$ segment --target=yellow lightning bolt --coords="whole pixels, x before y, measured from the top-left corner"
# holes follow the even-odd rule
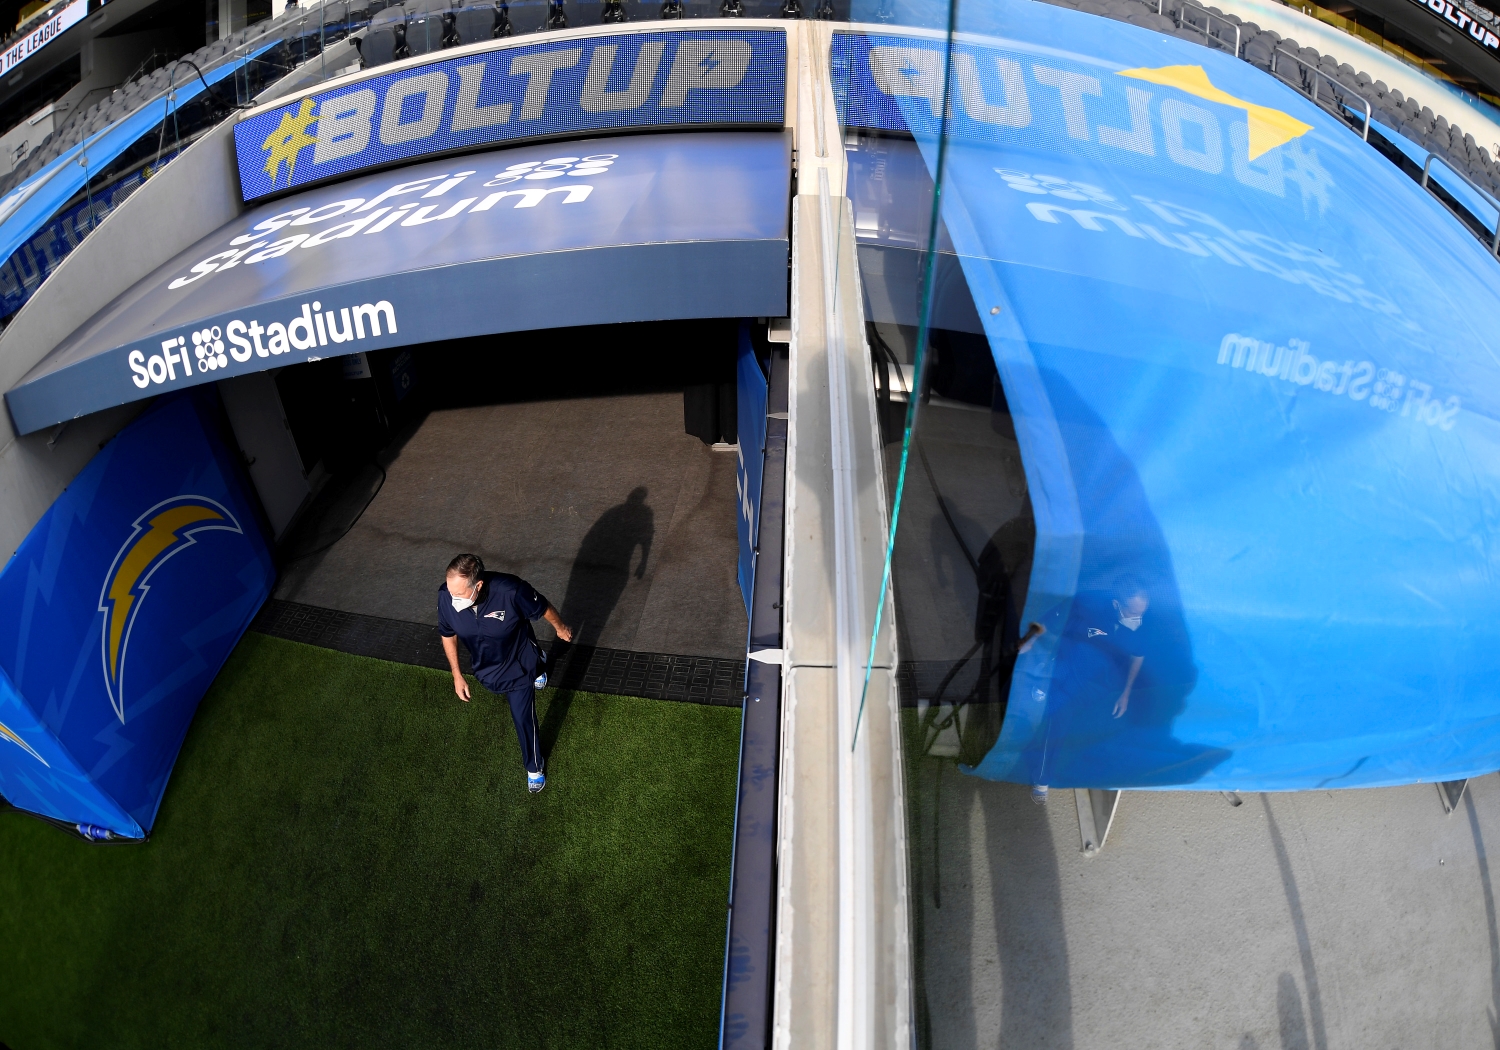
[[[1244,109],[1248,118],[1248,159],[1253,160],[1265,153],[1313,130],[1311,126],[1282,111],[1244,101],[1214,86],[1201,66],[1180,65],[1155,68],[1140,68],[1122,71],[1119,75],[1174,88],[1209,101]]]
[[[108,667],[111,680],[118,681],[120,654],[130,610],[137,599],[132,592],[138,580],[159,556],[179,541],[178,530],[199,521],[223,520],[223,515],[208,507],[190,504],[168,508],[151,519],[149,530],[136,541],[122,560],[106,595],[112,606],[108,621]]]
[[[299,112],[284,111],[280,125],[267,137],[261,148],[268,152],[264,170],[275,184],[281,165],[285,163],[290,184],[297,155],[305,147],[316,143],[316,137],[307,134],[307,128],[318,119],[313,113],[314,102],[310,99],[302,99]]]
[[[45,766],[50,767],[49,763],[14,732],[0,722],[0,737],[9,740],[19,746]]]

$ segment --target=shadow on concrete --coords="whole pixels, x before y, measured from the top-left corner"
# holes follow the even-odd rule
[[[917,907],[918,1046],[935,1048],[1024,1047],[1030,1050],[1073,1050],[1071,975],[1063,915],[1061,871],[1046,807],[1033,805],[1026,787],[954,775],[950,760],[923,758],[912,801],[923,810],[913,845],[913,900]],[[1000,993],[999,1010],[991,1009],[997,985]],[[944,881],[953,886],[950,894],[940,893]]]
[[[1319,980],[1300,894],[1291,865],[1288,851],[1266,794],[1262,792],[1261,799],[1297,942],[1307,997],[1307,1013],[1311,1022],[1311,1045],[1306,1029],[1301,1027],[1301,1042],[1289,1041],[1287,1025],[1289,1014],[1285,999],[1288,986],[1296,1011],[1297,1025],[1302,1027],[1302,1006],[1295,984],[1290,974],[1282,974],[1278,989],[1278,1012],[1281,1019],[1283,1047],[1314,1048],[1318,1050],[1327,1050],[1328,1044],[1322,1006]]]
[[[644,487],[635,487],[624,502],[608,509],[596,520],[583,539],[574,560],[560,613],[574,631],[572,643],[555,642],[550,655],[555,664],[575,646],[595,647],[628,582],[636,548],[641,550],[635,573],[636,579],[644,578],[655,532],[653,511],[646,501],[649,491]],[[587,667],[587,661],[571,661],[550,684],[558,690],[549,704],[539,732],[543,755],[550,754]]]
[[[1474,845],[1485,909],[1491,965],[1492,1004],[1487,1012],[1494,1047],[1500,1050],[1500,927],[1497,923],[1496,904],[1484,842],[1472,791],[1465,791],[1464,803]]]
[[[595,646],[630,577],[630,561],[640,546],[640,560],[636,567],[636,579],[645,579],[646,561],[651,555],[651,541],[655,536],[655,517],[646,501],[646,486],[636,486],[624,500],[600,514],[577,548],[561,609],[562,621],[574,628],[571,642],[553,642],[550,660],[554,667],[575,646]],[[567,661],[549,683],[556,688],[539,728],[542,754],[550,754],[573,702],[573,691],[578,689],[589,664],[586,660]]]
[[[1277,1012],[1280,1038],[1282,1050],[1310,1050],[1309,1036],[1300,994],[1293,976],[1290,972],[1284,972],[1278,977],[1277,998]]]
[[[998,784],[980,794],[991,831],[988,840],[992,895],[1002,987],[1000,1046],[1069,1049],[1073,1046],[1071,980],[1062,910],[1061,876],[1046,808],[1032,803],[1027,788]]]
[[[585,535],[574,561],[561,610],[564,620],[574,628],[573,645],[596,645],[628,582],[635,549],[642,551],[634,574],[638,580],[644,578],[654,535],[654,513],[646,501],[648,493],[644,486],[631,491],[626,501],[605,511]]]

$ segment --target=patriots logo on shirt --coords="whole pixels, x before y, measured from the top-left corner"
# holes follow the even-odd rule
[[[1109,632],[1099,629],[1091,627],[1087,629],[1087,637],[1092,638],[1098,636],[1104,636]]]
[[[494,618],[503,621],[505,618],[505,610],[499,610],[485,615],[485,618]]]

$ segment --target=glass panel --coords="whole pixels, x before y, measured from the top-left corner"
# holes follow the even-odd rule
[[[1486,509],[1500,486],[1495,397],[1500,367],[1468,334],[1499,322],[1488,199],[1452,180],[1430,190],[1367,141],[1355,86],[1306,93],[1265,70],[1273,38],[1212,11],[1111,0],[1079,7],[1002,1],[956,8],[872,1],[853,15],[867,24],[835,46],[861,265],[892,492],[891,578],[900,651],[920,1043],[942,1044],[1000,1012],[1017,1046],[1070,1019],[1061,903],[1068,893],[1043,887],[1072,850],[1053,834],[1072,825],[1076,790],[1290,791],[1457,780],[1500,766],[1494,723],[1494,647],[1452,618],[1485,605]],[[983,1003],[984,948],[1035,974],[1038,999],[1024,1002],[1028,976],[1008,970],[1003,1007]],[[1109,813],[1078,795],[1079,841],[1096,847]],[[1432,304],[1459,295],[1467,306],[1463,329],[1437,319]],[[1009,893],[1052,910],[1013,910]]]

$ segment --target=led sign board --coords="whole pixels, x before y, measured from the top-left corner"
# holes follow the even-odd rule
[[[566,39],[496,49],[405,68],[309,95],[250,116],[235,127],[235,144],[244,199],[250,201],[296,187],[421,157],[501,143],[629,128],[780,127],[784,121],[786,42],[784,30],[661,30]]]
[[[1419,6],[1427,8],[1432,15],[1443,19],[1459,31],[1465,33],[1473,40],[1492,52],[1500,48],[1500,21],[1494,13],[1483,7],[1468,0],[1412,0]]]
[[[0,55],[0,75],[7,74],[21,63],[85,17],[88,11],[88,0],[76,0],[41,24],[21,40]]]

